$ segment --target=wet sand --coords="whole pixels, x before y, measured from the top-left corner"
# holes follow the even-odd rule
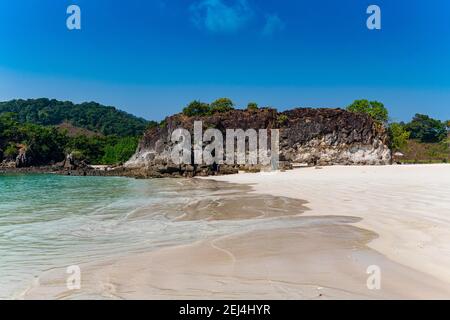
[[[215,177],[216,180],[242,184],[252,185],[255,194],[266,194],[274,196],[281,196],[306,200],[309,210],[303,215],[320,216],[333,214],[341,216],[351,216],[362,217],[361,221],[353,225],[375,232],[379,236],[370,242],[368,246],[396,262],[439,280],[441,288],[450,288],[450,165],[446,164],[430,165],[378,166],[345,167],[303,168],[287,172],[252,174],[244,174],[222,177]]]
[[[422,299],[433,298],[442,299],[450,297],[450,286],[446,286],[438,277],[424,273],[417,269],[394,261],[370,247],[380,236],[368,228],[359,227],[363,222],[355,210],[353,215],[334,215],[342,209],[329,210],[327,215],[315,215],[315,207],[307,197],[287,198],[277,194],[265,195],[262,187],[219,183],[213,180],[183,180],[182,187],[197,188],[200,196],[182,208],[167,215],[175,224],[188,222],[205,221],[227,231],[219,236],[181,245],[172,246],[141,253],[125,254],[81,265],[82,279],[80,290],[68,290],[66,286],[67,275],[64,268],[55,268],[41,275],[36,281],[21,297],[27,299],[198,299],[394,299]],[[276,190],[278,182],[261,174],[221,177],[220,180],[235,179],[238,183],[253,182],[250,178],[259,179],[264,185]],[[377,265],[381,271],[381,289],[371,291],[367,285],[367,267]],[[151,208],[140,210],[132,219],[139,219],[151,213]],[[346,197],[333,200],[334,205],[344,205]],[[299,190],[290,185],[291,194]],[[277,173],[271,177],[280,177],[283,173]],[[328,197],[335,195],[329,192]]]

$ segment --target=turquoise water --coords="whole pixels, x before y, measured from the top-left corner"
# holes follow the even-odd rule
[[[43,274],[54,269],[63,270],[70,266],[96,262],[107,262],[124,255],[154,250],[162,247],[189,243],[208,238],[214,238],[235,233],[306,224],[303,220],[295,220],[279,218],[208,220],[209,213],[215,214],[214,205],[224,208],[232,216],[248,207],[255,201],[266,205],[257,210],[257,214],[268,218],[274,213],[280,214],[280,203],[265,196],[259,198],[244,191],[242,187],[205,180],[193,179],[171,179],[139,180],[115,177],[77,177],[53,175],[0,175],[0,299],[21,298],[26,290],[37,283]],[[190,222],[183,220],[193,207],[195,214],[207,211]],[[298,203],[286,207],[288,211],[297,208]]]
[[[16,298],[37,277],[44,271],[54,268],[81,264],[117,254],[131,253],[167,245],[189,242],[204,237],[217,234],[218,229],[214,224],[198,222],[172,222],[172,217],[181,214],[183,206],[203,193],[185,180],[140,180],[111,177],[75,177],[52,175],[0,175],[0,298]]]

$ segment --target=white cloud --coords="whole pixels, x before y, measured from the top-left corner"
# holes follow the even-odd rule
[[[282,31],[285,27],[285,23],[281,20],[277,14],[271,14],[266,16],[266,19],[265,24],[262,31],[262,35],[265,36],[270,36],[277,32]]]
[[[232,33],[237,31],[243,27],[253,16],[253,11],[246,0],[200,0],[190,6],[190,10],[192,15],[191,18],[193,22],[198,28],[207,30],[214,33]]]

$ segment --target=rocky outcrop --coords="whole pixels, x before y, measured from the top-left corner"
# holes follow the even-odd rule
[[[162,125],[148,130],[141,141],[135,154],[125,165],[125,169],[134,171],[146,176],[186,176],[220,174],[235,173],[239,170],[256,171],[263,169],[261,166],[237,165],[204,166],[198,165],[174,165],[171,159],[171,152],[174,145],[171,141],[171,133],[178,128],[188,129],[192,134],[195,121],[202,121],[204,129],[211,128],[219,129],[225,135],[225,129],[280,129],[280,162],[281,168],[289,168],[296,163],[305,163],[311,165],[376,165],[389,164],[391,160],[391,152],[388,147],[388,135],[383,126],[376,123],[367,115],[351,113],[340,109],[313,109],[305,108],[292,110],[279,113],[274,109],[265,109],[255,110],[237,110],[200,117],[189,117],[179,114],[166,118]]]
[[[18,153],[18,154],[15,160],[15,164],[16,168],[21,168],[28,167],[32,162],[32,157],[29,155],[27,146],[21,145],[20,146]]]
[[[373,121],[369,116],[353,113],[338,109],[296,109],[282,113],[287,120],[282,127],[280,141],[281,147],[280,156],[286,161],[294,163],[307,163],[311,165],[376,165],[391,164],[391,152],[388,146],[388,135],[383,126]]]
[[[65,170],[77,170],[90,168],[90,167],[86,162],[85,160],[78,157],[73,153],[71,153],[67,155],[64,161],[57,164],[59,165]]]

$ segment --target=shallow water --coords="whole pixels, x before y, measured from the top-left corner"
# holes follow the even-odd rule
[[[153,250],[158,247],[189,243],[205,238],[290,224],[282,219],[270,219],[275,214],[267,211],[273,202],[277,205],[276,216],[301,213],[303,201],[286,202],[286,211],[281,210],[279,201],[268,197],[256,199],[261,205],[253,208],[249,217],[237,214],[243,209],[239,204],[256,203],[248,197],[248,187],[241,187],[209,181],[193,179],[189,180],[179,179],[144,180],[110,177],[74,177],[54,175],[0,175],[0,298],[6,299],[19,297],[30,284],[45,271],[101,260],[117,255]],[[233,199],[233,203],[223,206],[224,199]],[[202,213],[196,218],[192,212]],[[231,220],[224,219],[229,213]],[[236,197],[241,197],[242,201],[236,201]],[[249,219],[263,217],[268,219]],[[212,204],[209,210],[208,200]]]

